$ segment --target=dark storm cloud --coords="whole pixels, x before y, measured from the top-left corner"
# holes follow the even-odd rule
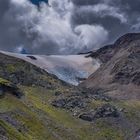
[[[14,15],[16,14],[13,12],[20,12],[20,10],[19,9],[13,10],[10,9],[15,7],[13,6],[12,5],[9,0],[3,0],[1,1],[0,2],[0,20],[1,18],[0,23],[0,47],[3,51],[4,50],[14,51],[16,48],[17,47],[23,44],[29,44],[27,43],[28,41],[22,30],[21,25],[18,21],[17,22]]]
[[[140,23],[139,25],[140,19],[140,18],[138,18],[140,14],[140,2],[139,0],[135,0],[135,2],[131,0],[93,0],[95,1],[89,0],[72,0],[75,5],[75,11],[73,14],[72,18],[74,23],[77,24],[99,24],[109,31],[109,38],[108,42],[112,42],[114,40],[119,36],[128,32],[140,31],[137,29],[140,28]],[[106,6],[106,9],[102,9],[101,6],[102,5]],[[86,10],[81,10],[82,8],[80,7],[85,7],[85,9]],[[100,8],[98,10],[94,10],[98,7]],[[86,9],[86,6],[87,7],[89,8]],[[135,29],[137,30],[132,30]]]
[[[87,51],[95,49],[100,47],[103,45],[111,42],[119,36],[127,32],[139,31],[140,27],[140,17],[139,19],[140,11],[140,0],[135,0],[135,2],[131,0],[49,0],[49,5],[43,3],[38,7],[34,5],[28,0],[0,0],[0,49],[5,50],[14,51],[18,51],[23,48],[27,50],[32,53],[53,54],[60,54],[77,53],[81,51]]]

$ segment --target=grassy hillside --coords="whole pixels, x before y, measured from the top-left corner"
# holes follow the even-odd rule
[[[135,134],[140,126],[139,122],[140,120],[140,103],[137,101],[114,101],[109,103],[114,105],[120,109],[125,108],[124,112],[121,112],[121,116],[118,118],[101,118],[91,122],[86,121],[82,120],[77,117],[73,116],[71,112],[67,110],[59,108],[56,108],[50,105],[51,100],[53,100],[55,95],[53,91],[47,91],[43,88],[22,86],[21,88],[24,92],[25,96],[20,99],[10,94],[8,94],[4,97],[0,99],[0,133],[0,138],[5,137],[10,140],[53,140],[57,139],[64,140],[92,140],[90,139],[97,140],[118,140],[131,139],[137,136],[137,133]],[[96,101],[94,100],[89,104],[92,109],[94,109],[97,107],[101,106],[106,103],[103,101]]]
[[[133,140],[139,136],[140,120],[140,105],[139,101],[133,100],[126,101],[120,100],[119,101],[106,96],[97,90],[92,91],[90,90],[73,87],[66,84],[61,81],[54,76],[49,74],[42,70],[24,61],[15,58],[0,54],[0,120],[0,140],[5,140],[71,140]],[[93,117],[95,119],[91,121],[80,119],[80,116],[84,113],[91,111],[95,111],[97,115]],[[105,111],[100,111],[105,104],[109,104],[114,110],[112,111],[112,110],[105,108]],[[118,117],[113,116],[113,111],[119,113]],[[12,94],[17,90],[16,94]]]

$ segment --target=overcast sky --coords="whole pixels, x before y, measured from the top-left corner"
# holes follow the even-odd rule
[[[19,52],[24,48],[28,52],[38,54],[73,54],[81,52],[93,50],[103,46],[104,45],[112,42],[120,36],[128,32],[138,32],[140,29],[140,0],[49,0],[49,4],[45,2],[40,2],[39,6],[32,4],[39,0],[0,0],[0,49],[3,50],[15,52]]]

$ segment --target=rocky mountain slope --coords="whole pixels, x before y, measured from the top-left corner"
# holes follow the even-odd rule
[[[89,77],[87,81],[85,81],[82,85],[88,88],[95,88],[103,89],[106,93],[106,94],[119,99],[140,99],[140,36],[139,32],[134,34],[127,34],[118,39],[113,45],[106,46],[100,49],[96,52],[90,53],[89,57],[97,58],[101,60],[103,64],[102,65],[96,72]]]
[[[105,47],[91,54],[86,57],[96,57],[96,59],[100,59],[102,63],[101,67],[79,86],[72,86],[60,80],[55,76],[49,73],[40,67],[28,61],[6,54],[0,53],[0,140],[78,140],[138,140],[140,135],[140,116],[139,85],[139,59],[139,44],[140,34],[128,34],[121,38],[116,45],[110,45],[113,47]],[[36,57],[32,56],[28,56],[32,61],[36,61]]]

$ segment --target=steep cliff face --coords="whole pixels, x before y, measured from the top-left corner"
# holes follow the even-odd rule
[[[122,99],[131,98],[140,98],[140,34],[128,34],[126,35],[125,35],[119,39],[112,45],[102,48],[96,52],[95,52],[89,55],[94,58],[94,57],[99,58],[102,62],[103,63],[101,67],[84,82],[83,81],[82,85],[89,88],[97,87],[95,88],[101,88],[105,90],[106,90],[106,94],[108,94],[117,98],[124,98]]]

